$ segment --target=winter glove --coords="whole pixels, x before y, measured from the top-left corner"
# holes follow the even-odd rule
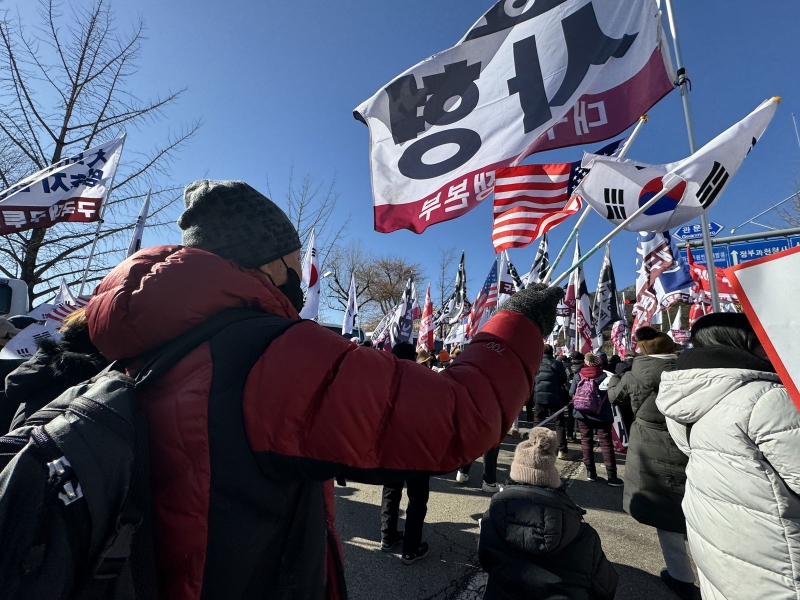
[[[546,337],[551,334],[555,326],[556,314],[556,307],[564,296],[564,290],[560,287],[549,287],[544,284],[534,284],[515,294],[501,306],[499,310],[508,310],[518,312],[529,318],[541,331],[543,336]]]

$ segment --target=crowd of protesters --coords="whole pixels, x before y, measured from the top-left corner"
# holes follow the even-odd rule
[[[622,487],[621,508],[639,523],[655,528],[666,565],[660,578],[681,599],[800,598],[800,416],[744,314],[713,314],[700,318],[691,329],[692,349],[680,352],[669,336],[646,327],[637,330],[638,353],[610,359],[601,352],[556,357],[543,340],[553,329],[562,289],[536,285],[514,294],[463,351],[431,353],[398,343],[389,354],[348,340],[297,316],[304,300],[300,284],[300,240],[294,227],[275,204],[245,183],[201,180],[186,187],[182,245],[145,248],[119,265],[98,285],[88,306],[72,314],[63,324],[61,341],[45,343],[31,360],[13,366],[0,397],[0,434],[42,419],[42,409],[67,389],[115,366],[133,372],[146,356],[227,309],[250,309],[279,319],[269,326],[234,325],[194,349],[140,395],[148,426],[153,536],[158,597],[179,600],[206,598],[346,599],[342,551],[334,523],[333,480],[382,484],[381,549],[388,553],[400,548],[400,561],[411,566],[431,551],[423,536],[431,474],[454,473],[457,484],[468,482],[474,460],[483,455],[482,490],[493,496],[481,523],[477,556],[488,577],[485,599],[614,598],[619,577],[602,548],[600,537],[564,489],[556,461],[571,459],[568,443],[579,439],[586,481],[598,481],[594,441],[597,434],[608,486]],[[516,448],[508,483],[497,480],[499,446],[524,410],[530,430]],[[612,432],[615,408],[629,432],[624,481],[619,476]],[[9,468],[0,474],[0,535],[9,536],[10,522]],[[0,578],[28,564],[0,558]],[[256,348],[251,366],[237,364],[243,346]],[[409,497],[404,529],[398,527],[403,487]],[[9,319],[0,333],[7,340],[18,327]]]

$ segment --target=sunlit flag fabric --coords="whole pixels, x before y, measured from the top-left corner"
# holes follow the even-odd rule
[[[400,305],[397,305],[388,312],[372,332],[372,339],[373,345],[377,347],[379,345],[388,341],[390,332],[390,327],[395,315],[399,309]],[[391,347],[389,343],[389,350]]]
[[[581,166],[581,161],[571,163],[528,165],[499,169],[495,173],[496,181],[494,198],[492,239],[497,253],[507,249],[524,247],[583,208],[582,202],[573,196],[573,192],[589,171]],[[618,140],[597,151],[597,155],[613,155],[619,151],[624,140]]]
[[[613,323],[619,320],[617,293],[615,277],[610,255],[610,244],[607,244],[593,303],[593,316],[595,331],[599,336],[604,329]]]
[[[572,330],[571,337],[576,338],[575,332],[577,328],[576,350],[584,354],[592,351],[594,334],[594,328],[592,322],[591,304],[587,286],[585,280],[583,266],[581,266],[571,273],[564,300],[564,304],[569,308],[570,327]],[[579,243],[576,238],[576,244],[573,265],[581,258]]]
[[[550,267],[549,258],[547,234],[545,232],[542,237],[530,271],[527,275],[522,278],[525,286],[543,282]]]
[[[691,276],[695,283],[698,289],[693,290],[695,296],[699,295],[699,290],[702,290],[706,296],[710,296],[710,286],[708,268],[704,265],[699,264],[694,262],[693,255],[690,247],[687,247],[687,261]],[[726,273],[725,269],[715,269],[717,284],[717,289],[719,297],[722,302],[728,303],[739,302],[736,293]]]
[[[413,335],[413,326],[415,307],[419,310],[416,298],[416,288],[413,275],[407,280],[401,300],[390,326],[390,340],[392,347],[401,342],[411,342]]]
[[[355,325],[358,312],[356,284],[355,285],[354,275],[351,275],[351,284],[349,289],[347,306],[344,316],[342,328],[342,335],[346,335],[352,333],[355,328]]]
[[[73,306],[77,305],[77,300],[71,292],[69,286],[64,278],[62,278],[60,284],[58,293],[51,303],[56,306],[63,304],[67,304]]]
[[[310,234],[302,269],[302,276],[301,281],[307,288],[304,306],[300,313],[300,317],[304,319],[317,319],[319,315],[320,295],[321,282],[319,270],[319,262],[315,234],[313,228]]]
[[[653,317],[661,310],[661,306],[670,304],[666,301],[672,295],[678,295],[682,300],[684,292],[694,285],[687,266],[680,259],[669,231],[662,233],[643,232],[638,235],[636,266],[637,270],[636,293],[636,304],[634,308],[634,331],[640,327],[653,324]]]
[[[423,349],[427,351],[433,351],[434,347],[434,335],[433,312],[433,308],[430,291],[430,284],[428,284],[426,292],[424,307],[422,312],[417,347],[419,349]]]
[[[34,229],[47,228],[61,222],[93,222],[99,220],[101,206],[108,194],[110,184],[118,167],[125,136],[64,159],[22,180],[0,193],[0,235]]]
[[[679,226],[700,216],[716,202],[749,153],[763,134],[776,112],[780,99],[776,97],[763,103],[744,119],[721,134],[692,155],[681,161],[664,165],[651,165],[627,159],[604,157],[588,154],[584,157],[583,165],[592,169],[573,194],[585,200],[602,216],[614,224],[620,224],[667,186],[670,192],[625,227],[628,231],[642,231],[659,232]]]
[[[498,270],[497,261],[494,261],[491,269],[472,307],[467,326],[466,336],[469,341],[476,335],[487,321],[491,314],[491,311],[497,307],[498,301]]]
[[[507,252],[502,252],[499,257],[498,280],[498,305],[500,305],[512,296],[517,290],[512,271],[516,272],[512,263],[511,263]]]
[[[129,257],[139,251],[142,246],[144,230],[149,211],[150,201],[150,191],[148,190],[147,194],[139,213],[134,230],[127,252],[127,256]]]
[[[470,306],[467,297],[465,262],[465,254],[463,251],[459,265],[456,278],[455,290],[451,300],[452,306],[449,306],[449,312],[450,324],[455,324],[468,315],[470,310]]]
[[[355,109],[355,117],[370,127],[370,161],[376,230],[384,233],[406,228],[420,234],[430,225],[462,216],[491,195],[496,169],[515,165],[534,152],[606,140],[624,131],[674,87],[675,76],[655,0],[621,2],[578,0],[542,0],[523,2],[499,0],[481,17],[458,44],[427,59],[404,72]]]

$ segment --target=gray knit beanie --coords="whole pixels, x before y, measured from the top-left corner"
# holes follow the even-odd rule
[[[269,199],[244,182],[201,180],[189,184],[184,191],[185,210],[177,222],[182,231],[182,242],[184,246],[201,249],[233,261],[245,268],[251,269],[274,261],[301,248],[301,243],[297,231],[283,211]]]
[[[512,479],[517,482],[532,485],[557,489],[562,486],[560,476],[556,467],[557,439],[555,432],[543,427],[537,427],[530,431],[528,440],[524,441],[517,446],[510,473]]]

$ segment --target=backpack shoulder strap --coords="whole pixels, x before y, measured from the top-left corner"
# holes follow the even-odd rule
[[[163,376],[185,356],[201,345],[232,325],[244,321],[260,319],[268,319],[293,324],[297,322],[293,320],[252,309],[227,309],[211,317],[173,340],[150,355],[141,368],[136,371],[135,378],[137,388]]]

